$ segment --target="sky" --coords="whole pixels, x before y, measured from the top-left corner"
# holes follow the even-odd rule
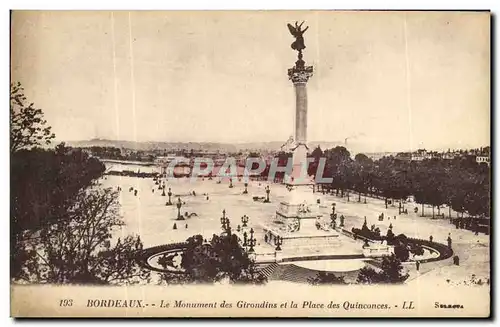
[[[239,11],[208,12],[160,11],[18,11],[13,13],[11,25],[11,80],[22,83],[29,101],[42,109],[58,140],[83,140],[95,138],[144,141],[224,142],[229,143],[273,141],[285,141],[293,134],[295,103],[294,87],[287,75],[287,69],[294,65],[296,54],[290,46],[294,39],[286,27],[286,23],[304,20],[309,29],[305,34],[304,61],[314,67],[314,74],[308,83],[308,141],[343,141],[347,136],[362,146],[364,151],[405,151],[419,148],[436,149],[481,147],[490,144],[490,18],[488,13],[431,12]]]

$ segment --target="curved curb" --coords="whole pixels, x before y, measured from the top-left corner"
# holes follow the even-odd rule
[[[451,248],[444,244],[436,242],[431,242],[428,240],[412,238],[408,238],[408,240],[424,247],[424,246],[433,250],[439,254],[439,256],[437,257],[420,260],[418,261],[421,263],[425,263],[445,260],[453,256],[454,252]]]
[[[161,245],[149,248],[139,251],[136,255],[136,259],[140,266],[147,269],[157,272],[163,273],[184,274],[184,272],[180,271],[173,271],[165,270],[154,267],[149,263],[149,259],[154,256],[160,254],[164,252],[176,250],[186,250],[188,242],[180,242],[178,243],[173,243]]]

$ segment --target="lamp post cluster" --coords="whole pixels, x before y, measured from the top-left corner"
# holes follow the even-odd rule
[[[168,201],[166,202],[166,206],[170,206],[174,204],[171,201],[172,191],[171,193],[171,188],[169,188],[168,191],[167,196],[168,194]]]
[[[283,238],[279,236],[277,236],[276,238],[275,236],[274,242],[276,246],[275,250],[277,251],[281,251],[282,249],[281,250],[281,246],[283,243]]]
[[[225,208],[222,212],[223,215],[220,220],[221,222],[221,227],[223,231],[229,234],[230,234],[231,231],[230,222],[229,218],[226,217],[226,213]]]
[[[330,214],[331,220],[331,226],[334,230],[336,227],[336,221],[337,215],[335,211],[336,207],[336,205],[334,202],[332,205],[332,213]]]
[[[242,225],[243,223],[242,227],[247,227],[247,224],[249,220],[249,217],[246,215],[245,215],[241,217]]]
[[[243,245],[249,247],[248,252],[251,253],[256,252],[254,251],[254,247],[256,244],[256,240],[254,236],[254,231],[252,227],[250,230],[250,235],[249,239],[248,236],[246,232],[244,232],[244,241]]]
[[[161,180],[161,176],[156,176],[152,178],[158,186],[159,191],[161,189],[162,191],[161,196],[167,196],[168,194],[168,200],[165,204],[165,206],[171,206],[175,204],[172,201],[172,197],[173,193],[170,187],[168,189],[168,193],[165,192],[166,188],[166,182]],[[179,197],[175,205],[177,208],[177,216],[176,220],[185,220],[185,219],[181,214],[181,209],[183,205],[181,198]]]

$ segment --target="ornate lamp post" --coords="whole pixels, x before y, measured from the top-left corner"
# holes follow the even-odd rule
[[[171,198],[172,194],[171,189],[170,187],[169,190],[167,194],[168,194],[168,201],[166,203],[167,207],[168,206],[172,205]]]
[[[244,189],[243,194],[248,194],[248,189],[247,191],[248,183],[246,182],[244,183],[245,191]]]
[[[333,213],[335,214],[331,214],[331,226],[334,230],[336,227],[336,222],[337,214]]]
[[[254,237],[254,232],[253,227],[250,231],[250,237],[247,241],[248,247],[249,245],[249,249],[248,251],[249,253],[253,253],[254,252],[254,248],[253,248],[256,244],[256,239]]]
[[[247,224],[249,220],[249,217],[246,215],[245,215],[241,217],[241,220],[243,224],[242,227],[247,227]]]
[[[270,190],[269,186],[270,185],[266,186],[265,190],[266,194],[266,198],[265,202],[268,203],[270,202],[269,198]]]
[[[277,236],[275,239],[275,242],[274,242],[276,246],[275,250],[277,251],[281,251],[282,250],[281,247],[282,243],[283,245],[283,241],[282,237]]]
[[[182,208],[182,203],[180,198],[179,196],[178,201],[176,205],[178,210],[178,213],[177,220],[183,220],[185,219],[181,216],[180,212],[181,206]]]
[[[229,223],[230,223],[228,218],[226,217],[226,213],[225,209],[222,211],[223,215],[220,220],[221,222],[221,227],[224,231],[228,232],[227,231],[229,227]]]
[[[331,226],[334,230],[336,227],[336,222],[337,214],[335,213],[336,205],[335,203],[332,203],[332,213],[330,214],[331,222]]]
[[[248,244],[247,242],[248,240],[248,235],[246,231],[243,233],[244,243],[243,241],[243,245],[245,248]]]

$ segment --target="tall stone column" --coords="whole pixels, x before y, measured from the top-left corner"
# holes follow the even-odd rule
[[[295,148],[293,151],[293,170],[290,177],[293,177],[293,183],[289,180],[288,182],[293,184],[309,184],[308,180],[301,179],[302,167],[307,163],[307,151],[308,153],[307,139],[307,83],[309,79],[313,74],[313,66],[304,66],[304,62],[299,54],[299,59],[294,67],[288,70],[288,76],[294,85],[296,97],[295,124]],[[302,175],[304,177],[305,171]]]

